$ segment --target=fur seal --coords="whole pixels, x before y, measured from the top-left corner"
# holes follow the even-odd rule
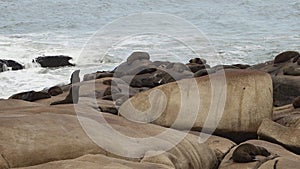
[[[284,52],[283,52],[277,55],[274,60],[274,64],[286,62],[295,57],[299,57],[300,54],[298,52],[294,51],[286,51]]]
[[[190,63],[204,64],[206,64],[206,60],[205,59],[195,58],[194,59],[190,59],[189,62]]]
[[[293,106],[296,110],[296,108],[300,108],[300,96],[299,96],[295,98],[292,104],[293,104]]]
[[[64,100],[54,102],[49,105],[67,104],[77,104],[79,99],[79,90],[80,86],[72,86],[69,91],[69,93]]]
[[[244,163],[256,161],[258,160],[254,157],[257,155],[261,155],[267,157],[271,155],[271,153],[266,149],[264,147],[258,146],[253,145],[253,144],[246,143],[238,146],[233,152],[231,159],[235,162],[242,163]]]
[[[70,80],[70,84],[74,84],[80,82],[80,77],[79,76],[80,70],[75,70],[72,74]]]

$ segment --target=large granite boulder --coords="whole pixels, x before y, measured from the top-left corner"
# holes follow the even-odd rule
[[[85,103],[79,102],[77,106],[78,115],[77,117],[73,106],[65,105],[60,105],[52,107],[40,104],[15,100],[5,100],[0,102],[2,108],[7,102],[12,103],[0,112],[0,167],[5,168],[27,167],[42,164],[32,168],[37,168],[41,167],[50,168],[54,166],[63,166],[57,168],[63,168],[69,165],[79,167],[86,164],[85,168],[93,167],[97,164],[103,163],[108,165],[115,162],[113,166],[118,167],[155,167],[169,168],[166,163],[177,168],[197,168],[201,169],[214,168],[217,166],[217,159],[214,152],[205,144],[199,143],[199,137],[189,134],[186,135],[182,132],[157,126],[150,124],[143,124],[131,122],[121,117],[108,114],[102,114],[105,120],[95,117],[101,114]],[[96,121],[101,125],[108,124],[117,132],[133,139],[121,139],[114,133],[109,130],[100,130],[93,125]],[[78,120],[79,117],[83,118],[85,123],[91,127],[90,129],[95,129],[96,133],[88,133],[83,129]],[[134,139],[145,138],[152,138],[155,137],[151,143],[139,142],[134,141]],[[25,105],[25,109],[19,106],[15,109],[13,102],[19,102]],[[97,141],[102,142],[101,146],[96,145]],[[184,136],[180,140],[176,141],[179,136]],[[75,159],[68,161],[62,161],[60,160]],[[93,137],[90,136],[96,136],[96,143]],[[83,161],[90,161],[90,164]],[[88,154],[98,154],[93,156]],[[164,133],[167,129],[168,133]],[[153,154],[149,152],[157,152]],[[142,158],[142,162],[138,163]]]
[[[158,125],[180,129],[187,129],[192,128],[195,130],[206,130],[209,132],[217,128],[215,132],[220,134],[229,133],[235,133],[242,132],[256,135],[256,132],[263,118],[271,118],[272,110],[272,81],[269,74],[260,71],[248,70],[226,70],[224,74],[220,72],[208,76],[192,79],[186,79],[157,87],[138,94],[134,96],[120,106],[119,113],[123,116],[134,121],[145,122],[150,122]],[[226,82],[223,81],[226,76]]]
[[[273,94],[274,99],[274,106],[281,106],[289,104],[291,104],[296,97],[300,95],[300,76],[292,76],[278,75],[280,76],[276,76],[272,77],[274,90],[273,89],[274,95]]]
[[[280,144],[285,147],[291,151],[295,153],[300,154],[300,129],[296,128],[288,127],[286,127],[274,122],[269,119],[265,119],[262,123],[257,132],[259,137],[260,138],[269,141],[274,142]]]
[[[174,168],[163,164],[159,164],[147,162],[136,162],[119,159],[105,156],[101,154],[89,154],[75,159],[71,159],[56,161],[51,162],[43,164],[27,167],[22,167],[18,169],[42,169],[40,168],[47,169],[82,169],[86,168],[91,169],[97,169],[101,168],[110,169],[142,169],[140,168],[147,169],[172,169]]]

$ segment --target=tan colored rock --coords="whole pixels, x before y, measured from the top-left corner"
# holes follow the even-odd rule
[[[283,125],[283,126],[295,128],[300,129],[300,108],[296,109],[291,105],[287,105],[285,106],[274,108],[273,112],[273,116],[272,120],[279,124]]]
[[[299,158],[298,160],[286,158],[287,157],[280,157],[278,158],[277,158],[273,160],[268,161],[260,166],[259,169],[295,169],[299,168],[300,164]]]
[[[224,132],[251,132],[255,134],[263,118],[271,118],[272,110],[272,81],[269,75],[260,71],[248,70],[226,70],[226,83],[221,79],[225,76],[220,72],[208,76],[192,79],[187,79],[160,86],[138,94],[134,96],[123,104],[119,109],[119,113],[123,116],[134,121],[151,122],[155,124],[184,130],[192,127],[196,129],[200,129],[205,128],[210,130],[217,126],[217,131]]]
[[[11,109],[0,114],[0,152],[6,160],[10,167],[25,167],[49,162],[76,158],[88,154],[102,154],[106,156],[133,161],[137,161],[145,156],[148,151],[167,151],[172,156],[176,156],[176,161],[172,161],[172,165],[182,168],[212,168],[217,165],[217,159],[213,151],[206,145],[198,142],[198,137],[189,134],[185,136],[182,132],[157,126],[150,124],[142,124],[131,122],[121,117],[107,114],[103,114],[105,119],[104,121],[95,115],[101,114],[90,106],[84,107],[76,107],[79,112],[79,116],[84,119],[83,123],[87,123],[90,132],[85,132],[78,121],[77,116],[68,114],[59,114],[58,109],[62,112],[69,107],[61,104],[54,109],[47,109],[43,110],[43,106],[37,107],[40,109],[27,109],[27,113],[23,113],[20,109]],[[116,131],[124,136],[131,138],[131,139],[120,138],[113,132],[104,128],[96,129],[95,122],[101,125],[108,124]],[[143,140],[139,141],[133,141],[139,138],[155,138],[144,142]],[[102,143],[100,147],[87,136],[87,134],[98,142]],[[157,156],[158,162],[166,159],[159,159],[164,156]],[[167,129],[168,133],[164,133]],[[34,110],[36,112],[30,113]],[[179,137],[181,139],[176,141]]]
[[[115,158],[108,157],[100,154],[93,155],[89,154],[75,159],[64,160],[60,161],[56,161],[38,165],[29,167],[19,168],[20,169],[42,169],[40,168],[47,169],[85,169],[83,168],[94,169],[104,168],[107,169],[141,169],[139,168],[147,169],[151,169],[155,168],[160,169],[171,169],[173,168],[160,164],[151,163],[145,162],[135,162],[123,160]]]
[[[8,163],[6,161],[3,157],[1,153],[0,155],[0,169],[8,169],[9,167]]]
[[[271,141],[282,145],[288,149],[298,154],[300,154],[300,129],[290,127],[286,127],[274,122],[273,121],[268,119],[264,119],[262,123],[257,132],[258,136],[262,139]]]
[[[228,139],[221,137],[213,135],[209,135],[202,133],[204,135],[208,138],[204,143],[208,145],[215,153],[219,162],[221,162],[225,156],[225,155],[237,144],[232,141]],[[200,132],[194,131],[192,131],[188,132],[197,136],[200,136]],[[200,140],[200,137],[199,138]]]
[[[292,161],[299,161],[300,159],[300,157],[297,155],[293,153],[288,151],[284,148],[282,146],[265,141],[261,140],[249,140],[240,144],[248,143],[252,144],[256,146],[260,146],[263,147],[269,151],[273,157],[276,155],[280,156],[272,160],[264,161],[266,162],[262,163],[259,161],[252,162],[246,163],[237,163],[230,160],[231,157],[233,152],[237,146],[232,149],[231,150],[225,157],[219,167],[219,169],[255,169],[260,166],[262,167],[263,166],[268,163],[273,161],[280,160],[283,158],[288,159]],[[256,158],[262,161],[263,161],[267,158],[263,156],[256,156]]]

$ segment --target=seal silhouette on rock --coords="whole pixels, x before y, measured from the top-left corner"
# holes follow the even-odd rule
[[[54,102],[49,105],[67,104],[77,104],[79,99],[79,90],[80,86],[72,86],[69,91],[69,93],[64,100]]]
[[[244,143],[246,144],[239,145],[233,152],[231,159],[235,162],[241,163],[245,163],[250,162],[257,161],[257,160],[255,156],[257,155],[261,155],[266,157],[271,155],[271,153],[266,149],[264,147],[258,146],[252,145],[254,144]]]
[[[70,79],[71,83],[71,88],[69,89],[69,93],[65,98],[64,100],[54,102],[49,105],[67,104],[77,104],[79,99],[79,90],[80,86],[78,85],[72,85],[75,83],[80,82],[79,74],[80,70],[75,70],[72,74]]]
[[[80,77],[79,76],[80,70],[75,70],[72,74],[70,80],[70,84],[74,84],[80,82]]]

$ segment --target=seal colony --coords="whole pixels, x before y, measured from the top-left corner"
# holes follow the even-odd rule
[[[116,168],[132,167],[134,163],[140,166],[135,168],[164,168],[231,169],[240,168],[261,169],[265,168],[288,169],[299,168],[300,164],[299,150],[300,144],[297,139],[300,134],[300,117],[299,113],[300,103],[299,55],[295,52],[288,52],[280,55],[274,60],[252,66],[239,64],[210,66],[204,59],[196,58],[192,59],[187,63],[174,63],[167,61],[151,61],[148,53],[138,52],[132,54],[126,61],[111,71],[98,71],[94,73],[85,75],[80,83],[79,70],[73,71],[69,84],[50,87],[40,92],[31,91],[17,94],[9,99],[0,100],[0,155],[0,169],[25,167],[29,169],[58,167],[87,168],[116,164],[116,160],[121,160],[122,166],[112,166]],[[120,140],[112,135],[112,139],[107,139],[111,134],[96,130],[105,137],[98,137],[108,145],[123,153],[141,154],[140,160],[136,162],[117,156],[112,156],[89,139],[82,130],[72,106],[67,104],[76,104],[83,105],[92,99],[96,99],[98,105],[86,104],[86,118],[95,121],[100,120],[89,115],[89,110],[94,110],[105,118],[106,122],[125,135],[140,138],[153,137],[153,134],[165,132],[168,127],[172,127],[171,133],[160,138],[156,144],[152,142],[146,146],[141,142],[130,143],[125,146],[115,143]],[[210,89],[208,73],[212,77],[219,77],[222,68],[227,78],[228,110],[224,120],[218,124],[216,131],[205,143],[199,143],[199,134],[190,135],[203,129],[202,119],[211,105],[209,101]],[[140,115],[132,111],[127,111],[123,108],[129,101],[134,105],[144,105],[145,109],[137,109],[143,111],[150,108],[145,104],[149,99],[154,107],[159,107],[163,100],[159,97],[161,93],[152,93],[151,100],[148,93],[158,89],[170,98],[165,112],[153,121],[146,121],[152,124],[142,123],[132,120],[129,115],[136,117]],[[180,99],[188,100],[188,106],[197,105],[199,96],[194,95],[196,90],[188,84],[195,79],[203,97],[202,103],[203,112],[198,113],[196,120],[187,110],[176,127],[173,126]],[[196,125],[178,144],[174,145],[174,140],[182,130],[186,130],[185,124],[189,124],[194,120]],[[178,79],[183,84],[185,93],[179,97],[177,90]],[[163,149],[165,144],[175,146],[167,152]],[[160,155],[150,156],[157,152],[164,152]],[[108,159],[107,164],[102,156]],[[52,146],[45,149],[44,145]],[[151,116],[144,116],[151,120]],[[30,155],[30,159],[23,158]],[[96,87],[91,89],[90,84]],[[147,110],[148,115],[153,114]],[[254,106],[249,106],[250,102]],[[31,146],[32,142],[36,146]],[[237,139],[240,135],[241,139]]]

